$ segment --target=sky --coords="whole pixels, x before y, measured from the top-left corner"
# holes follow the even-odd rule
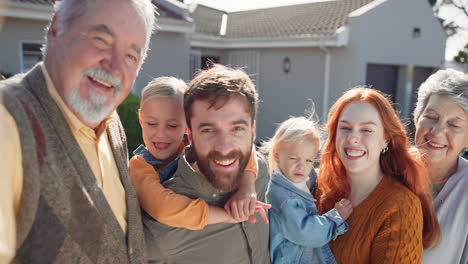
[[[184,0],[188,4],[194,1],[205,5],[211,7],[229,12],[248,10],[255,9],[285,5],[289,5],[305,3],[329,1],[330,0]],[[443,8],[441,11],[441,16],[446,17],[454,17],[458,23],[464,27],[464,30],[460,30],[458,34],[452,37],[447,39],[446,50],[446,60],[453,60],[453,58],[458,52],[468,41],[468,18],[462,12],[457,10],[454,8]]]

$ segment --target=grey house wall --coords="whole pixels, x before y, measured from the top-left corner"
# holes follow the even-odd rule
[[[263,49],[260,53],[259,92],[261,100],[257,118],[257,138],[262,139],[273,136],[277,124],[285,120],[291,115],[296,116],[304,115],[305,110],[310,109],[311,101],[315,104],[316,112],[320,117],[320,110],[322,105],[324,70],[324,53],[315,48],[299,48],[293,49]],[[285,57],[289,57],[291,64],[291,68],[289,73],[283,72],[283,61]]]
[[[132,92],[137,95],[140,96],[142,88],[144,88],[148,82],[157,77],[164,76],[173,76],[182,79],[186,81],[190,79],[189,72],[189,57],[190,47],[189,36],[184,33],[162,32],[157,32],[152,38],[148,55],[136,80]]]
[[[6,18],[3,25],[0,29],[0,70],[8,73],[15,74],[21,72],[21,67],[20,63],[21,59],[21,41],[42,42],[44,41],[45,32],[45,28],[48,23],[47,21],[42,21],[22,19],[12,18]]]
[[[407,91],[406,81],[407,66],[439,68],[443,66],[446,36],[438,21],[434,16],[428,3],[424,0],[389,0],[385,1],[376,1],[380,4],[359,16],[350,16],[348,22],[350,33],[349,44],[343,49],[332,49],[332,64],[330,102],[334,102],[345,90],[356,85],[365,85],[367,64],[376,64],[395,65],[399,66],[399,77],[397,91],[397,101],[401,106],[404,112],[410,112],[408,99],[412,91]],[[416,26],[421,32],[420,37],[413,37],[413,30]],[[413,90],[418,88],[413,86]]]

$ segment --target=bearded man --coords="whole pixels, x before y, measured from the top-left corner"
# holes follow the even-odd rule
[[[215,64],[212,68],[201,72],[191,81],[184,97],[184,107],[187,123],[190,130],[189,137],[191,143],[180,160],[173,178],[166,182],[165,186],[180,194],[195,198],[204,199],[208,204],[222,207],[235,191],[252,152],[252,146],[255,136],[255,116],[258,103],[258,95],[250,78],[242,71]],[[150,263],[220,263],[245,264],[270,263],[268,247],[269,235],[269,226],[258,218],[255,223],[248,222],[215,224],[206,226],[203,230],[195,231],[167,226],[157,222],[145,222],[146,230],[150,230],[152,238],[146,240]],[[268,171],[264,157],[258,156],[258,174],[255,186],[258,201],[264,202],[268,179]]]

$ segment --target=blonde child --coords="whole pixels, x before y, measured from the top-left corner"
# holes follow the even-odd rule
[[[184,136],[187,130],[183,107],[183,97],[187,85],[181,80],[171,77],[161,77],[153,80],[143,89],[139,113],[139,121],[142,128],[144,145],[136,149],[129,165],[131,178],[143,211],[143,223],[156,220],[164,224],[175,227],[181,227],[194,230],[203,229],[206,225],[224,222],[237,222],[247,220],[253,221],[254,217],[249,217],[255,212],[256,206],[264,206],[253,197],[254,191],[254,183],[257,171],[256,162],[253,155],[241,180],[237,195],[227,203],[226,209],[230,209],[233,203],[236,210],[231,211],[209,205],[202,199],[191,199],[163,187],[162,183],[172,177],[177,168],[178,159],[184,148],[188,143]]]
[[[336,204],[334,209],[320,216],[318,214],[313,195],[316,178],[316,173],[313,165],[320,148],[319,128],[312,118],[300,117],[292,117],[280,124],[274,136],[262,146],[262,150],[267,153],[272,175],[270,184],[267,193],[267,200],[273,206],[270,210],[270,251],[271,263],[306,263],[310,264],[323,263],[336,263],[332,253],[327,244],[331,240],[346,232],[348,228],[347,224],[344,220],[350,215],[352,208],[349,200],[343,200]]]

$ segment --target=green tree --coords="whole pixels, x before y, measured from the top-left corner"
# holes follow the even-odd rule
[[[138,111],[140,104],[140,100],[136,95],[130,94],[117,109],[119,115],[124,128],[127,139],[128,146],[130,157],[132,156],[132,152],[141,144],[143,143],[142,136],[142,132],[138,117]]]
[[[468,18],[468,0],[427,0],[433,8],[435,14],[438,18],[446,32],[448,37],[450,37],[456,34],[461,30],[468,30],[468,28],[459,24],[455,19],[457,17],[445,18],[441,18],[440,13],[441,8],[446,7],[451,7],[455,8],[460,11],[460,14]],[[468,64],[467,55],[468,57],[468,41],[463,50],[459,51],[459,52],[453,59],[458,62],[464,64]]]
[[[468,42],[464,47],[464,49],[459,51],[458,53],[454,58],[455,61],[462,64],[468,64]]]

